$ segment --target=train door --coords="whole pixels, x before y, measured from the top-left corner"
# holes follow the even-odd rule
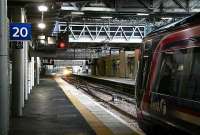
[[[168,109],[167,106],[170,107],[170,110],[173,110],[173,103],[172,106],[167,105],[168,102],[169,104],[168,100],[172,100],[175,101],[180,88],[179,89],[180,85],[183,75],[184,77],[184,65],[185,67],[184,60],[187,58],[186,53],[186,52],[182,50],[183,51],[178,50],[180,51],[175,51],[159,52],[159,57],[160,61],[158,62],[156,70],[157,74],[155,80],[152,90],[151,97],[150,106],[150,110],[149,110],[153,117],[154,116],[160,116],[157,118],[168,118],[166,117],[167,113],[167,108],[169,111],[169,107]]]
[[[151,96],[150,107],[149,111],[152,117],[157,122],[161,125],[160,122],[167,124],[165,125],[173,124],[177,129],[181,127],[180,131],[181,130],[191,130],[190,127],[195,127],[194,125],[190,126],[191,124],[195,124],[194,120],[188,119],[189,114],[194,118],[192,113],[191,114],[187,113],[192,111],[193,113],[200,112],[200,104],[198,103],[200,98],[200,82],[198,78],[200,77],[196,69],[200,69],[200,53],[199,48],[191,48],[189,49],[182,49],[163,52],[160,52],[160,61],[157,67],[157,73],[154,85],[153,86]],[[189,101],[187,96],[191,95],[190,96]],[[193,99],[196,98],[196,101]],[[200,117],[195,117],[198,118]]]
[[[151,60],[151,56],[152,52],[148,50],[145,49],[145,45],[147,44],[144,44],[140,50],[140,54],[141,54],[138,59],[140,60],[138,60],[139,62],[139,66],[137,75],[136,84],[136,93],[137,107],[138,117],[139,117],[141,109],[142,99],[145,92],[148,80],[148,77],[150,68]]]
[[[185,72],[186,79],[185,82],[182,83],[182,86],[178,96],[180,97],[181,101],[180,106],[179,104],[176,111],[177,112],[172,115],[178,120],[176,121],[180,121],[180,125],[184,126],[185,129],[192,134],[193,134],[199,135],[200,133],[200,47],[194,47],[196,48],[192,48],[188,49],[188,51],[190,59],[188,62],[188,68]]]

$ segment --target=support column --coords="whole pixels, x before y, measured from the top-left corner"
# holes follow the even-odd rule
[[[34,78],[34,66],[35,62],[34,61],[34,57],[31,57],[31,88],[33,88],[35,83]]]
[[[31,57],[30,64],[30,68],[29,66],[30,70],[30,92],[32,89],[32,85],[33,87],[32,82],[33,82],[32,79],[33,78],[32,75],[32,59]]]
[[[8,134],[9,120],[9,89],[8,85],[9,81],[8,66],[9,62],[8,64],[8,28],[7,9],[7,0],[1,0],[0,3],[0,135],[6,135]]]
[[[36,59],[36,65],[37,63],[36,70],[36,81],[37,85],[39,85],[40,77],[40,58],[38,56]]]
[[[17,42],[15,45],[14,47],[16,47],[16,44],[18,44],[18,45],[23,47],[21,48],[14,48],[13,51],[13,73],[12,71],[13,77],[13,83],[12,88],[13,86],[12,93],[12,111],[14,116],[22,116],[22,110],[24,106],[24,72],[24,62],[25,64],[24,57],[24,42]],[[16,12],[21,14],[21,21],[19,18],[15,18],[16,20],[13,19],[13,21],[18,22],[24,22],[25,14],[24,8],[21,8],[21,10],[17,9],[13,15],[14,17],[16,14]]]
[[[14,116],[22,116],[22,109],[24,105],[24,49],[15,49],[14,52],[15,59],[14,57],[13,62],[13,70],[12,74],[13,78],[13,86],[12,84],[13,89],[12,94],[13,97],[12,100],[13,98],[12,102],[13,100],[12,107],[13,108],[12,111]]]
[[[31,61],[28,61],[28,94],[30,94],[31,90]]]
[[[28,42],[24,42],[24,96],[25,100],[28,100]]]

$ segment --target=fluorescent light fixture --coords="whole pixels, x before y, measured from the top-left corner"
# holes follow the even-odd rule
[[[101,2],[94,2],[90,3],[86,5],[81,8],[81,11],[96,11],[99,12],[97,11],[102,12],[114,12],[115,10],[116,9],[107,7],[105,3]]]
[[[84,15],[84,12],[71,12],[72,15]]]
[[[45,29],[46,28],[46,24],[42,22],[41,21],[38,25],[39,28],[41,29]]]
[[[170,17],[161,17],[161,19],[166,20],[170,20],[174,18]]]
[[[100,18],[105,19],[112,19],[114,17],[110,16],[103,16]]]
[[[93,11],[106,12],[114,12],[115,10],[116,9],[105,7],[83,7],[82,6],[81,11]]]
[[[78,11],[78,8],[77,7],[69,6],[61,6],[61,10],[70,11]]]
[[[90,3],[89,5],[92,7],[105,7],[106,6],[105,3],[101,2],[100,3],[94,2],[96,3]]]
[[[38,5],[38,10],[42,12],[46,12],[48,9],[48,7],[44,5],[40,5],[39,7]]]
[[[150,14],[146,13],[137,13],[138,16],[148,16]]]
[[[76,5],[75,3],[71,2],[64,2],[61,6],[61,10],[70,11],[78,11],[79,9]]]

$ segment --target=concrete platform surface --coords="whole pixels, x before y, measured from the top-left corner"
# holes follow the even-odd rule
[[[83,116],[98,135],[136,135],[143,134],[138,130],[129,126],[128,123],[127,123],[119,117],[114,114],[102,106],[97,102],[93,99],[76,88],[72,85],[60,78],[56,78],[56,82],[57,81],[59,85],[67,96],[72,102],[79,110]]]
[[[16,118],[12,118],[11,121],[10,131],[9,135],[93,135],[97,134],[94,131],[71,102],[65,95],[58,85],[55,81],[56,80],[48,79],[41,79],[41,81],[40,85],[33,89],[30,96],[29,100],[25,103],[24,113],[23,117]]]
[[[50,78],[46,79],[41,79],[40,85],[33,89],[29,99],[26,103],[23,111],[24,115],[21,117],[11,119],[10,130],[9,135],[138,135],[141,133],[136,129],[132,128],[123,120],[119,117],[112,113],[106,109],[93,99],[84,93],[62,79],[57,77],[53,79]]]

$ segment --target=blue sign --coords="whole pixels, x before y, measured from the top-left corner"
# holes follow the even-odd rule
[[[23,41],[32,40],[32,25],[27,23],[10,23],[9,29],[10,31],[10,40],[15,41]]]

